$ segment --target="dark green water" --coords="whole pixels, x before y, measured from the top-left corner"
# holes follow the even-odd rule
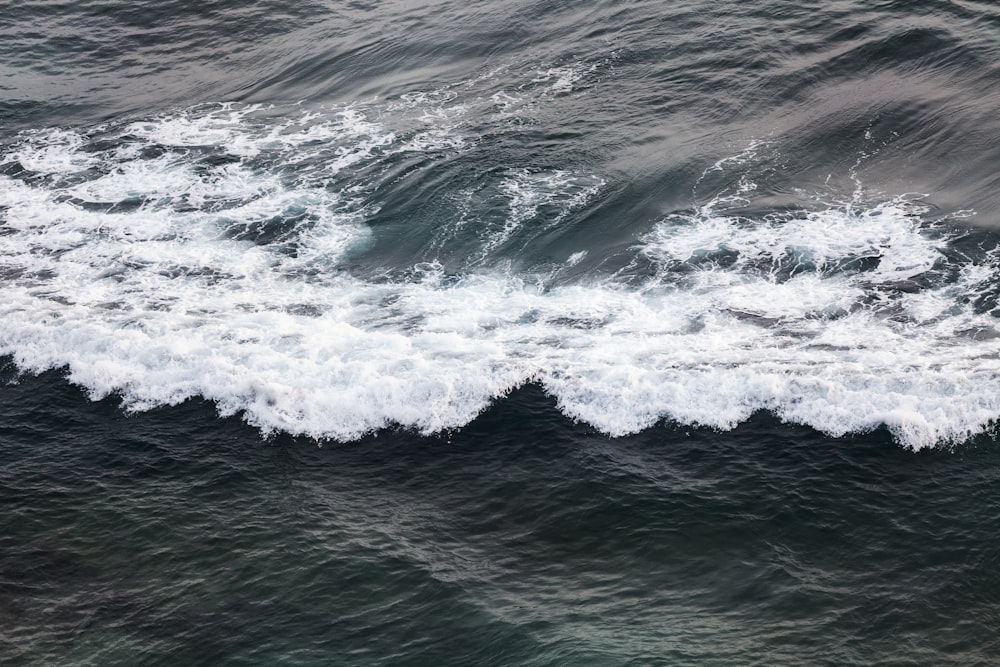
[[[834,440],[760,416],[730,433],[662,428],[615,441],[566,421],[535,388],[518,392],[448,439],[389,434],[348,445],[325,445],[281,437],[265,442],[236,419],[218,421],[211,406],[198,402],[127,418],[111,400],[93,404],[52,373],[4,388],[2,561],[4,653],[13,662],[36,664],[277,664],[427,665],[498,664],[989,664],[996,656],[995,628],[1000,592],[995,573],[997,547],[987,537],[996,523],[999,456],[993,443],[970,444],[953,451],[903,452],[884,435]]]
[[[1000,14],[986,2],[551,3],[543,2],[153,2],[0,0],[0,663],[20,665],[992,665],[999,659],[1000,555],[995,545],[1000,472],[1000,264],[996,165],[1000,163]]]

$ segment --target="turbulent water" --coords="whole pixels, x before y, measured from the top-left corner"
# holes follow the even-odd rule
[[[0,658],[31,664],[988,664],[996,660],[996,550],[991,546],[1000,408],[1000,192],[994,167],[1000,163],[1000,13],[985,2],[549,3],[19,1],[0,11],[0,340],[5,369],[0,465]]]

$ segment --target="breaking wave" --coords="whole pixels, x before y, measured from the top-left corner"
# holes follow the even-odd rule
[[[407,266],[377,274],[352,271],[352,263],[379,243],[372,224],[383,189],[404,178],[398,159],[444,160],[475,148],[476,137],[463,134],[460,105],[411,95],[379,109],[348,107],[288,115],[257,107],[198,109],[84,131],[55,129],[23,133],[4,146],[0,162],[0,350],[28,372],[62,367],[95,398],[119,394],[129,410],[143,410],[201,396],[263,430],[345,440],[396,425],[428,433],[464,426],[495,399],[528,382],[542,385],[566,415],[617,437],[666,421],[730,429],[760,409],[836,436],[887,426],[902,445],[915,448],[962,440],[988,429],[1000,412],[1000,334],[995,325],[998,263],[990,248],[964,247],[961,227],[932,219],[922,197],[852,197],[756,217],[738,213],[739,204],[754,200],[754,185],[747,177],[698,208],[665,216],[636,241],[621,270],[600,271],[601,247],[577,248],[543,270],[513,270],[501,260],[591,207],[607,188],[610,176],[518,165],[481,174],[475,185],[451,194],[452,216]],[[552,70],[532,82],[553,82],[553,94],[572,89],[574,73]],[[455,243],[472,249],[460,263],[439,261]],[[393,128],[386,117],[403,109],[412,121]],[[582,276],[576,268],[585,257],[597,267]],[[712,169],[738,169],[744,160],[732,159]]]

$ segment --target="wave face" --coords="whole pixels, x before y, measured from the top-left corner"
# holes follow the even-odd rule
[[[1000,332],[996,326],[997,254],[960,222],[969,212],[938,215],[924,197],[866,194],[853,168],[854,190],[840,199],[829,191],[798,192],[795,205],[770,208],[758,182],[781,155],[776,140],[758,140],[702,169],[689,200],[705,202],[658,216],[616,244],[587,242],[586,231],[616,222],[594,222],[609,199],[627,189],[616,172],[489,163],[480,156],[525,118],[527,102],[570,92],[588,69],[535,72],[524,84],[539,89],[522,98],[415,94],[367,104],[306,109],[227,105],[203,107],[87,128],[22,131],[5,144],[0,162],[0,349],[29,372],[62,367],[95,398],[119,394],[129,410],[144,410],[201,396],[261,429],[346,441],[394,425],[429,433],[465,426],[494,400],[527,383],[539,383],[566,415],[616,437],[666,421],[728,430],[762,409],[835,436],[887,427],[903,445],[916,448],[966,439],[989,428],[1000,411]],[[476,105],[488,105],[494,144],[469,120]]]

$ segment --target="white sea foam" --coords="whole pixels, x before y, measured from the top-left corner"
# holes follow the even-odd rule
[[[6,160],[18,163],[27,170],[56,175],[80,171],[96,164],[96,158],[78,150],[83,146],[83,139],[76,133],[56,128],[22,134],[23,140],[5,155]]]
[[[852,203],[754,220],[726,214],[719,200],[691,214],[670,216],[659,222],[635,249],[655,270],[641,285],[606,276],[574,284],[548,284],[540,277],[482,270],[449,277],[437,263],[421,263],[403,280],[364,280],[341,269],[343,260],[372,241],[364,219],[372,210],[361,192],[330,178],[399,152],[461,149],[453,138],[397,132],[360,109],[343,109],[274,121],[249,109],[198,110],[101,131],[117,140],[116,149],[87,149],[88,137],[63,130],[23,135],[0,160],[19,163],[36,177],[0,176],[0,349],[28,371],[62,367],[95,398],[115,393],[136,411],[201,395],[262,429],[346,440],[395,424],[428,433],[465,425],[494,400],[527,381],[540,383],[566,414],[614,436],[632,433],[664,420],[728,429],[762,409],[837,436],[887,426],[904,446],[919,447],[965,439],[988,428],[1000,412],[1000,337],[993,318],[973,305],[997,280],[997,261],[988,255],[943,275],[948,235],[925,224],[920,204],[900,197],[875,204]],[[532,225],[551,226],[587,205],[605,184],[596,176],[561,171],[509,170],[495,190],[507,203],[506,226],[481,239],[486,253]],[[591,248],[570,254],[567,266],[600,251]]]
[[[573,91],[575,86],[586,74],[594,71],[598,67],[594,65],[586,66],[578,65],[569,65],[565,66],[553,67],[537,71],[531,82],[535,84],[546,84],[552,93],[568,93]]]

